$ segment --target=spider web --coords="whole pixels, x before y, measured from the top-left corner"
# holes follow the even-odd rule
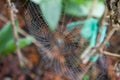
[[[49,55],[43,51],[42,50],[41,48],[38,48],[38,50],[41,56],[43,64],[46,65],[51,68],[57,73],[63,76],[65,76],[69,78],[71,80],[81,80],[81,79],[80,75],[85,71],[85,67],[80,66],[82,65],[80,57],[80,51],[82,51],[81,49],[85,48],[87,46],[79,46],[78,42],[69,41],[67,37],[66,39],[63,33],[66,32],[65,26],[69,23],[75,20],[74,19],[74,18],[70,16],[66,16],[63,12],[63,14],[59,23],[60,27],[58,28],[56,32],[58,33],[57,35],[64,37],[63,39],[63,43],[59,42],[59,39],[53,37],[53,33],[50,32],[46,22],[43,19],[43,17],[40,11],[39,6],[31,2],[29,2],[27,8],[27,10],[25,12],[25,19],[27,26],[28,29],[31,35],[32,35],[47,49],[53,53],[50,54],[54,57],[52,58],[48,57]],[[96,74],[97,78],[95,76],[94,80],[106,80],[106,78],[102,78],[106,76],[105,72],[105,68],[104,70],[100,70],[106,67],[106,65],[102,66],[99,65],[102,63],[97,63],[99,64],[94,64],[90,70],[88,70],[87,74],[90,74],[92,77],[92,74]],[[51,51],[54,50],[54,46],[58,48],[53,52]],[[101,60],[106,59],[103,57],[101,57],[100,61]],[[61,45],[60,44],[64,44],[61,48]],[[106,64],[104,62],[104,60],[102,64]],[[73,37],[71,38],[73,38],[72,40],[75,38]],[[57,54],[57,58],[56,56]]]

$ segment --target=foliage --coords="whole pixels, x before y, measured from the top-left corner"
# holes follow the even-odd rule
[[[14,41],[12,33],[11,25],[9,21],[4,27],[3,25],[3,27],[0,31],[0,54],[5,54],[9,53],[14,52],[16,48],[15,47]],[[26,38],[22,38],[18,40],[19,47],[22,48],[26,46],[27,45],[31,44],[31,43],[33,39],[32,37],[28,37]]]
[[[76,16],[78,17],[83,16],[87,16],[89,13],[91,6],[93,2],[93,0],[49,0],[51,1],[47,0],[30,0],[38,4],[39,5],[42,12],[45,20],[48,24],[50,29],[51,30],[53,31],[57,28],[60,17],[60,16],[62,13],[63,10],[66,14]],[[102,14],[104,10],[104,6],[105,7],[103,3],[103,0],[99,0],[95,7],[94,8],[92,14],[92,16],[97,17],[101,17]]]
[[[90,76],[86,74],[86,76],[85,74],[82,80],[89,80]]]
[[[65,13],[79,17],[82,16],[87,16],[89,13],[91,6],[94,0],[67,0],[69,1],[65,1],[65,4],[64,9]],[[102,14],[104,10],[104,6],[105,7],[103,3],[103,0],[99,0],[95,7],[93,7],[93,9],[92,16],[96,17],[100,17]]]
[[[40,4],[39,5],[43,14],[44,17],[46,21],[50,27],[50,28],[52,31],[56,29],[57,27],[58,22],[60,17],[62,5],[62,0],[49,0],[51,1],[47,0],[42,0]]]

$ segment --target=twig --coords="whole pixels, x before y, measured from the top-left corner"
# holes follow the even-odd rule
[[[114,25],[113,29],[111,30],[106,38],[102,44],[100,48],[102,48],[103,50],[104,45],[108,42],[116,30],[117,31],[119,29],[119,25]]]
[[[34,38],[33,42],[36,46],[42,49],[42,51],[43,51],[47,54],[48,58],[53,59],[53,56],[51,52],[43,46],[40,42],[35,39]],[[30,35],[23,30],[19,28],[18,31],[20,34],[26,37],[30,36],[32,35]],[[7,18],[2,15],[0,17],[4,17],[6,20],[6,21],[1,18],[0,19],[1,20],[6,23],[7,22],[9,21]]]
[[[86,58],[86,56],[90,56],[88,54],[92,52],[93,55],[97,50],[96,48],[92,49],[94,47],[87,46],[89,47],[85,49],[81,56],[82,59]],[[103,26],[105,19],[106,16],[108,11],[106,7],[105,8],[104,12],[98,24],[100,28],[103,27]],[[97,1],[98,0],[94,0],[92,5],[91,6],[90,12],[88,16],[88,18],[91,17],[91,14],[93,10],[95,5],[96,5]],[[94,46],[98,48],[101,44],[100,42],[99,44],[99,38],[101,34],[99,31],[97,38],[98,37],[96,42],[96,46]],[[87,59],[82,62],[84,62],[85,61],[86,64],[89,60],[90,59]],[[88,61],[86,61],[86,60],[87,60]]]
[[[116,54],[118,53],[113,53],[105,51],[102,51],[103,54],[110,56],[116,57],[120,58],[120,55]]]
[[[106,6],[103,14],[100,20],[98,25],[100,26],[98,27],[103,27],[105,19],[107,15],[108,11],[107,7]]]
[[[115,31],[119,29],[119,25],[114,25],[113,29],[111,31],[106,38],[102,44],[98,44],[100,43],[96,44],[96,48],[92,49],[91,52],[93,54],[97,52],[98,50],[102,53],[106,55],[117,57],[119,57],[120,59],[120,55],[116,54],[117,53],[112,53],[105,51],[103,51],[104,46],[110,39],[114,33]],[[81,77],[82,80],[82,77],[86,74],[89,69],[89,67],[91,67],[93,63],[92,63],[85,69],[85,73],[84,71]]]
[[[83,55],[83,58],[86,58],[84,57],[88,55],[88,53],[92,52],[93,55],[96,51],[97,51],[101,44],[100,42],[99,44],[99,38],[101,34],[99,31],[98,36],[98,40],[96,41],[96,45],[94,49],[92,49],[92,47],[88,49],[90,50],[87,49],[83,52],[81,58]],[[99,26],[102,27],[103,27],[103,24],[108,11],[106,7],[103,15],[99,22]],[[90,47],[90,46],[89,45],[89,47]]]
[[[18,41],[19,37],[17,31],[16,27],[17,29],[17,27],[15,23],[15,18],[16,14],[15,16],[16,9],[15,11],[15,5],[11,3],[11,0],[7,0],[7,1],[9,8],[10,14],[10,18],[12,26],[13,33],[15,46],[16,46],[16,52],[19,59],[20,65],[21,66],[25,65],[23,64],[28,60],[25,60],[23,56],[19,47]]]
[[[105,38],[105,40],[103,41],[103,43],[100,43],[98,42],[96,44],[95,48],[94,48],[93,49],[91,48],[91,50],[89,49],[89,53],[92,53],[93,56],[98,51],[100,51],[101,53],[106,54],[106,55],[115,56],[115,57],[120,57],[120,55],[110,53],[109,52],[103,51],[103,48],[107,41],[107,43],[114,33],[115,31],[118,30],[119,27],[119,25],[114,25],[115,27],[111,30],[111,32],[108,34],[108,36]],[[103,22],[104,22],[106,16],[108,11],[106,7],[105,11],[100,21],[100,24],[99,25],[101,27],[103,26]],[[85,71],[82,73],[81,78],[81,80],[84,75],[86,74],[90,67],[92,66],[93,63],[92,63],[85,69]],[[84,54],[88,54],[88,51],[85,51],[85,53]],[[100,35],[100,33],[98,35]],[[98,36],[99,37],[99,36]],[[86,50],[87,50],[87,49]],[[82,54],[83,55],[83,54]],[[85,57],[85,56],[84,56]]]
[[[98,23],[99,28],[105,27],[103,26],[106,24],[104,24],[106,16],[107,16],[108,10],[106,6],[103,14],[101,18]],[[99,43],[99,39],[101,35],[101,33],[99,32],[97,37],[97,41],[95,41],[99,44],[102,44],[100,43]]]

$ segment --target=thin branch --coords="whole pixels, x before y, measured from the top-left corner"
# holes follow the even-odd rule
[[[81,56],[82,59],[85,59],[82,61],[86,63],[85,64],[90,60],[88,58],[86,62],[86,56],[90,56],[91,55],[87,55],[92,52],[93,55],[97,50],[96,49],[92,49],[93,47],[88,46],[84,51]],[[96,5],[98,0],[94,0],[90,8],[89,14],[88,14],[87,18],[90,18],[92,15],[92,11],[93,13],[94,8]],[[102,27],[103,23],[103,22],[107,13],[107,10],[105,9],[104,13],[100,21],[100,24]],[[97,42],[95,47],[99,47],[100,45],[100,43],[97,43],[100,41],[95,41]],[[100,34],[100,32],[98,35],[99,38]]]
[[[95,48],[92,49],[92,46],[91,49],[89,45],[89,49],[85,48],[87,49],[83,51],[85,52],[83,52],[81,57],[83,58],[85,58],[85,56],[86,56],[90,53],[95,54],[93,53],[97,53],[95,52],[99,50],[98,49],[101,45],[101,43],[99,43],[99,38],[101,34],[99,31],[98,36],[98,41],[97,39]],[[99,26],[102,27],[103,27],[103,26],[105,19],[106,16],[108,11],[106,7],[104,13],[99,22]],[[82,57],[82,56],[83,56],[84,57]]]
[[[117,53],[113,53],[106,51],[102,51],[103,54],[109,56],[117,57],[120,58],[120,55]]]
[[[32,43],[33,43],[38,47],[42,49],[42,52],[43,50],[45,54],[46,53],[48,57],[48,58],[53,59],[53,57],[52,53],[41,44],[38,40],[34,39]],[[30,36],[32,35],[30,35],[23,30],[19,28],[18,31],[20,34],[26,37]],[[0,20],[1,20],[6,23],[7,22],[9,21],[7,18],[2,15],[0,16]],[[1,18],[2,17],[3,17],[7,20],[6,21]]]
[[[104,26],[104,22],[106,18],[108,12],[108,8],[106,6],[103,14],[100,20],[98,25],[100,26],[98,27],[103,27]]]
[[[120,57],[120,55],[114,54],[109,52],[103,51],[103,48],[106,43],[107,42],[108,42],[110,38],[111,38],[115,31],[119,29],[119,25],[113,25],[118,27],[114,27],[108,35],[102,44],[97,43],[96,46],[96,48],[90,49],[92,50],[88,52],[91,53],[92,53],[93,56],[97,51],[99,51],[104,54],[107,55],[116,57]],[[92,66],[92,64],[90,64],[89,67],[88,66],[85,70],[85,73],[84,71],[81,78],[82,80],[82,78],[86,73],[89,69],[90,66]],[[87,52],[89,51],[85,51]],[[84,53],[86,54],[88,53]]]
[[[15,46],[16,46],[16,52],[20,63],[20,67],[21,65],[22,67],[27,60],[25,60],[23,56],[19,47],[19,46],[18,42],[19,38],[17,30],[17,25],[16,27],[15,21],[16,13],[15,15],[16,12],[15,5],[11,3],[11,0],[7,0],[8,6],[9,6],[10,18],[12,26],[13,33]]]
[[[117,31],[119,29],[119,25],[112,25],[114,26],[112,30],[111,30],[102,44],[100,48],[102,48],[103,50],[104,45],[110,40],[115,31]]]
[[[93,54],[92,55],[96,53],[98,50],[102,53],[106,55],[117,57],[120,57],[120,55],[119,55],[115,53],[116,54],[108,52],[107,51],[103,51],[103,48],[106,43],[107,42],[108,42],[114,33],[115,31],[119,29],[119,25],[114,25],[114,27],[108,35],[102,44],[98,44],[100,43],[96,44],[96,48],[90,50],[92,51],[88,52]],[[81,80],[82,78],[87,72],[92,65],[94,63],[92,63],[84,70],[86,71],[82,73]],[[116,27],[115,28],[115,26],[116,26]]]
[[[100,28],[104,27],[105,24],[104,24],[108,11],[108,10],[106,6],[103,14],[101,18],[98,23],[99,28]],[[99,41],[99,39],[101,35],[100,31],[97,36],[97,41],[96,42],[100,44]]]
[[[101,44],[97,45],[97,48],[91,49],[91,52],[93,52],[93,54],[97,52],[99,48],[102,48],[102,50],[103,50],[103,46],[106,44],[107,41],[109,41],[109,40],[112,36],[115,31],[118,30],[118,28],[113,28],[112,31],[108,35],[102,44],[102,46],[100,46]],[[37,47],[40,47],[42,49],[42,51],[44,51],[45,53],[47,53],[48,57],[52,59],[53,58],[53,56],[50,51],[43,46],[39,41],[36,40],[35,38],[33,42]],[[120,57],[120,55],[114,54],[114,53],[111,53],[106,51],[102,51],[102,53],[106,55],[114,56],[114,57]],[[81,80],[84,75],[87,73],[88,70],[89,70],[89,68],[93,65],[93,63],[90,63],[85,70],[84,73],[81,75]],[[22,29],[19,29],[19,33],[23,35],[26,37],[30,36],[29,34],[22,30]],[[104,16],[102,22],[101,23],[103,25],[103,22],[105,18]],[[12,23],[13,26],[15,26],[15,23]],[[12,22],[14,22],[14,20],[11,19]],[[10,0],[8,0],[9,2]],[[12,12],[11,14],[13,14]],[[15,39],[17,41],[17,39]],[[100,47],[99,46],[100,46]],[[18,48],[19,49],[19,48]]]
[[[97,42],[95,48],[91,49],[93,48],[89,49],[89,51],[87,51],[87,48],[84,52],[86,53],[82,54],[82,55],[86,54],[84,55],[89,56],[88,53],[88,52],[92,54],[93,55],[98,51],[99,51],[104,54],[111,56],[118,57],[120,57],[120,55],[115,54],[104,51],[103,50],[104,45],[108,42],[114,33],[115,31],[119,29],[119,25],[114,25],[113,29],[111,31],[107,36],[103,42],[104,43],[101,43]],[[107,8],[106,8],[102,17],[100,21],[100,22],[99,26],[102,27],[106,16],[108,11]],[[90,65],[86,68],[84,72],[82,73],[81,78],[82,80],[83,77],[87,72],[92,65],[94,63],[90,63]],[[100,34],[101,33],[97,34],[100,35]],[[84,56],[83,56],[84,58],[86,57]],[[113,26],[113,25],[112,24],[112,26]],[[98,37],[99,37],[99,36],[98,35]]]

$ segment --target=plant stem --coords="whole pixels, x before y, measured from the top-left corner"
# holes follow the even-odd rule
[[[11,0],[7,0],[8,6],[9,6],[10,18],[12,26],[13,35],[14,37],[14,42],[16,47],[16,51],[20,64],[20,66],[23,66],[24,64],[24,58],[19,47],[18,40],[19,38],[17,30],[17,27],[15,23],[15,18],[16,14],[15,13],[15,8],[14,10],[15,6],[15,5],[11,3]]]
[[[120,55],[117,53],[113,53],[106,51],[102,51],[103,54],[110,56],[116,57],[120,58]]]

